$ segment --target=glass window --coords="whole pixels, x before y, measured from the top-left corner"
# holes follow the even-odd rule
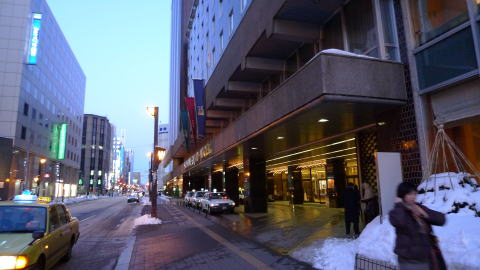
[[[477,64],[475,58],[474,46],[473,42],[472,33],[470,27],[463,30],[436,44],[422,51],[415,56],[416,60],[419,79],[420,88],[423,89],[453,78],[477,69]]]
[[[56,210],[55,207],[50,207],[49,210],[49,232],[51,232],[57,229],[61,226],[60,223],[60,221]]]
[[[343,39],[342,26],[341,22],[341,18],[340,14],[337,14],[326,24],[323,30],[324,37],[322,41],[322,49],[331,49],[331,48],[344,50]]]
[[[386,59],[395,61],[399,61],[400,59],[398,47],[397,34],[396,30],[395,17],[394,9],[392,0],[380,0],[380,6],[383,26],[385,47],[386,55]]]
[[[478,143],[480,140],[480,122],[473,122],[463,125],[446,129],[448,135],[460,149],[460,151],[464,154],[468,161],[472,163],[475,168],[480,168],[480,144]],[[469,171],[471,173],[475,173],[470,171]],[[470,168],[467,169],[470,170]]]
[[[58,212],[59,221],[61,225],[67,224],[68,222],[67,216],[63,206],[59,205],[57,207],[56,205],[57,214]]]
[[[422,44],[450,30],[468,20],[467,4],[466,0],[410,0],[410,6],[412,10],[413,23],[417,37],[417,43]]]
[[[358,0],[354,1],[351,1],[345,8],[344,12],[348,38],[349,50],[354,53],[368,55],[374,57],[379,57],[378,45],[377,30],[376,31],[374,16],[372,2],[371,0]]]
[[[34,207],[12,206],[0,206],[0,232],[26,232],[41,231],[45,231],[46,215],[45,208],[41,207]]]

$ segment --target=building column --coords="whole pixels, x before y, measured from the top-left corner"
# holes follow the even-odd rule
[[[289,189],[291,193],[293,196],[293,203],[296,204],[303,204],[304,202],[304,193],[302,181],[301,169],[295,166],[289,166],[288,169],[288,179]]]
[[[250,213],[267,213],[267,198],[266,175],[266,163],[264,159],[260,158],[250,157],[244,156],[244,170],[245,172],[244,177],[245,199],[245,212]]]
[[[238,172],[239,170],[235,167],[224,170],[226,171],[224,176],[225,180],[225,189],[228,196],[238,204],[239,202],[239,193],[238,176]]]
[[[334,207],[340,208],[344,206],[344,193],[346,186],[346,179],[345,170],[344,159],[335,159],[333,160],[327,160],[327,167],[331,167],[333,176],[336,194],[337,194],[336,199],[336,206]],[[328,166],[328,164],[329,163],[332,165]]]

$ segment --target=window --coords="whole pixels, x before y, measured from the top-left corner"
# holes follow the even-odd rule
[[[410,7],[412,10],[413,23],[416,35],[417,43],[420,44],[424,43],[456,27],[469,19],[467,9],[467,0],[410,0]]]
[[[349,50],[354,53],[368,55],[374,57],[379,57],[378,42],[373,11],[372,0],[357,0],[355,1],[351,1],[345,8],[344,12],[347,31]]]
[[[22,126],[21,129],[21,139],[25,140],[26,138],[26,134],[27,130],[26,127]]]
[[[322,49],[331,49],[331,48],[344,50],[343,39],[342,26],[340,13],[336,15],[329,21],[328,21],[323,30],[324,36],[323,40],[322,41]]]
[[[56,211],[55,207],[50,207],[49,210],[49,232],[55,231],[57,229],[61,227],[61,223],[60,222],[57,211]]]
[[[37,112],[35,108],[32,108],[32,119],[35,120],[36,118],[36,116]]]
[[[246,8],[248,4],[248,0],[240,0],[241,10],[242,13]]]
[[[63,206],[59,205],[57,205],[56,208],[59,220],[59,224],[61,225],[68,224],[68,220],[67,215]]]
[[[24,103],[23,115],[24,114],[26,116],[28,116],[29,112],[29,105],[28,103]]]
[[[234,16],[233,9],[232,9],[229,14],[229,27],[230,33],[228,34],[232,35],[233,34],[234,26]]]
[[[385,59],[396,61],[400,60],[397,35],[396,29],[394,8],[392,0],[380,0],[380,5],[382,20],[384,36],[384,42],[385,50],[386,56],[385,54]]]
[[[423,89],[430,87],[442,82],[459,76],[477,69],[472,32],[470,27],[469,27],[453,35],[416,54],[416,61],[419,79],[420,88]]]
[[[220,33],[220,39],[221,49],[223,52],[224,48],[224,40],[223,29]]]

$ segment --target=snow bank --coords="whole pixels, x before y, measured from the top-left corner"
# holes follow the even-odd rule
[[[480,217],[480,189],[474,179],[470,178],[470,175],[466,173],[456,173],[450,172],[433,175],[428,179],[420,184],[418,188],[419,193],[417,197],[418,201],[429,208],[445,213],[456,213]]]
[[[162,224],[162,222],[160,219],[156,218],[152,218],[150,214],[146,214],[135,219],[134,223],[134,227],[136,227],[140,225],[147,225],[158,224]]]
[[[322,50],[321,53],[333,54],[337,55],[350,56],[355,57],[372,59],[376,59],[376,58],[366,55],[352,53],[350,52],[337,49],[325,49],[327,50]]]
[[[65,198],[63,202],[64,204],[68,205],[77,203],[85,201],[101,199],[106,198],[111,198],[108,196],[103,196],[90,195],[86,196],[82,196],[71,198]],[[59,202],[61,201],[60,199]]]
[[[471,179],[464,173],[444,173],[434,175],[418,186],[419,194],[416,200],[430,208],[447,214],[447,223],[443,226],[433,226],[434,233],[438,236],[442,252],[450,270],[480,269],[480,224],[479,209],[480,205],[479,196],[480,192],[475,181]],[[316,268],[337,270],[344,269],[354,269],[356,252],[369,258],[388,262],[397,266],[397,259],[393,251],[396,237],[394,227],[390,224],[386,214],[381,225],[379,216],[367,225],[358,239],[354,240],[331,238],[315,242],[310,246],[295,252],[291,255],[298,259],[312,263]]]

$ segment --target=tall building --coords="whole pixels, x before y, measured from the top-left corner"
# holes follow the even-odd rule
[[[98,194],[102,194],[106,192],[107,188],[106,180],[108,179],[110,169],[112,146],[112,129],[109,121],[107,117],[90,114],[85,114],[83,118],[82,147],[81,154],[80,177],[78,189],[79,193],[84,194],[91,193]]]
[[[76,195],[80,164],[81,140],[86,78],[70,47],[45,0],[6,0],[0,2],[0,137],[12,139],[11,164],[7,179],[0,179],[0,193],[3,199],[18,193],[25,189],[30,189],[42,195],[48,196],[67,197]]]
[[[199,1],[174,1],[172,20],[172,52],[171,66],[173,71],[171,81],[171,99],[176,105],[171,107],[171,138],[165,164],[171,163],[173,167],[167,186],[184,190],[198,189],[223,190],[237,201],[241,192],[245,197],[245,212],[266,212],[268,200],[291,200],[295,203],[313,202],[335,208],[342,208],[346,183],[369,184],[377,191],[375,152],[400,152],[404,181],[418,182],[422,177],[422,171],[414,102],[409,74],[409,61],[405,57],[406,47],[400,0],[307,1],[289,0],[263,1],[259,0],[222,1]],[[183,100],[194,97],[196,108],[190,105]]]
[[[127,149],[125,152],[124,161],[125,167],[124,165],[123,175],[123,179],[125,179],[126,180],[126,184],[133,184],[132,179],[132,175],[134,168],[134,150],[132,149]]]
[[[428,160],[428,154],[433,144],[437,127],[443,126],[447,134],[459,147],[466,157],[476,168],[480,169],[480,99],[480,80],[479,75],[480,53],[480,16],[479,1],[463,0],[434,0],[430,1],[422,0],[415,1],[402,1],[403,22],[405,26],[405,43],[408,48],[405,52],[405,58],[408,58],[414,98],[416,107],[416,116],[418,123],[419,142],[422,147],[422,159],[425,168]]]
[[[127,183],[128,179],[125,179],[124,175],[124,171],[125,163],[124,165],[125,155],[125,149],[124,145],[125,137],[124,131],[122,130],[113,139],[113,152],[114,154],[112,160],[113,167],[112,168],[113,178],[112,176],[113,184],[114,189],[119,189],[118,185]]]

